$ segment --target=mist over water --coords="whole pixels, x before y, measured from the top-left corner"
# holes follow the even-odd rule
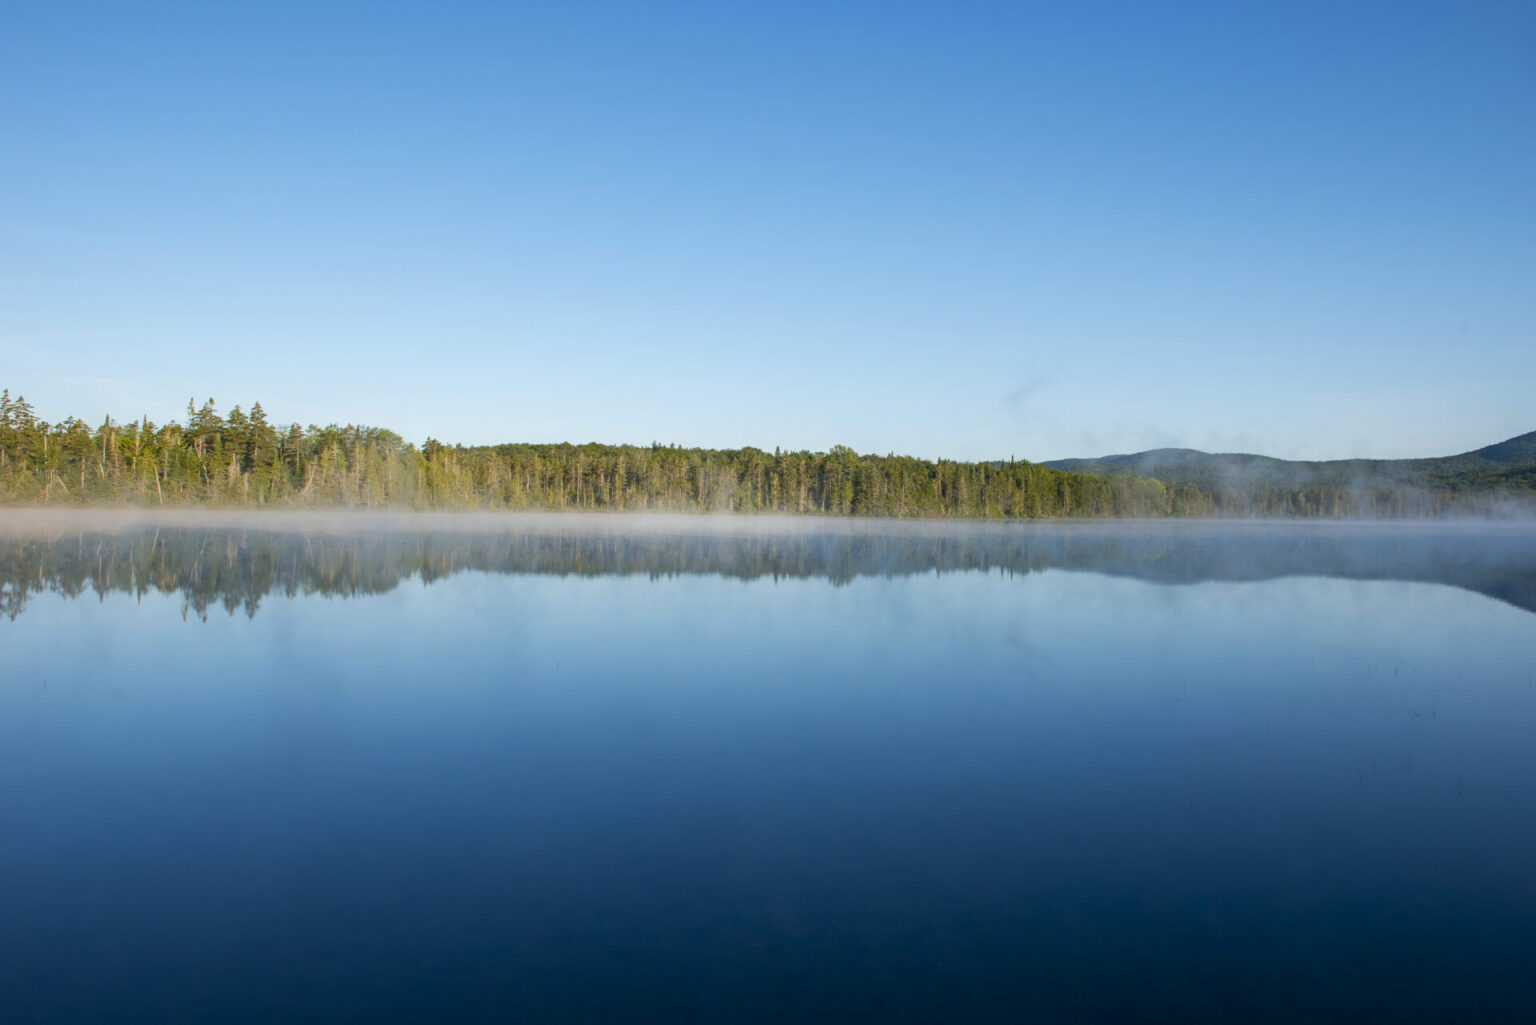
[[[23,519],[0,517],[0,651],[0,1003],[23,1021],[936,1021],[1521,1020],[1536,998],[1527,963],[1536,939],[1536,532],[1516,526],[1163,524],[971,525],[687,517]]]

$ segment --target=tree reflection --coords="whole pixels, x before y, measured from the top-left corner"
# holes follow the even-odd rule
[[[130,530],[0,535],[0,610],[14,621],[34,595],[180,594],[186,612],[205,619],[213,608],[254,616],[267,595],[314,595],[343,598],[386,592],[409,580],[436,581],[464,572],[577,576],[663,576],[706,574],[742,579],[816,578],[840,586],[861,577],[961,572],[1028,574],[1048,569],[1097,572],[1170,585],[1300,575],[1435,582],[1466,588],[1536,612],[1536,540],[1528,529],[1493,529],[1152,526],[1128,524],[1088,527],[1024,527],[981,529],[803,529],[747,532],[590,530],[578,525],[492,531],[400,530],[345,532],[148,525]]]

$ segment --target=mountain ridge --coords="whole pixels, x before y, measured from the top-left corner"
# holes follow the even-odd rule
[[[1210,453],[1188,448],[1165,448],[1091,458],[1070,458],[1043,462],[1046,467],[1076,472],[1151,478],[1173,486],[1185,485],[1225,491],[1279,488],[1327,487],[1361,489],[1433,489],[1453,492],[1503,490],[1519,493],[1536,493],[1536,430],[1472,450],[1447,456],[1389,459],[1288,460],[1251,453]]]

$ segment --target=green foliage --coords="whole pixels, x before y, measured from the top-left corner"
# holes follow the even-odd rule
[[[0,392],[0,501],[9,504],[283,506],[438,509],[585,510],[764,513],[848,516],[1001,518],[1253,515],[1325,516],[1435,514],[1474,507],[1497,487],[1517,490],[1536,486],[1531,468],[1478,469],[1410,494],[1384,489],[1365,494],[1317,484],[1252,488],[1237,496],[1219,482],[1163,481],[1121,473],[1084,473],[1020,461],[971,463],[861,454],[841,444],[827,452],[687,449],[674,446],[515,444],[464,448],[429,438],[419,450],[392,431],[370,426],[272,424],[260,402],[219,415],[213,399],[188,403],[186,424],[118,423],[107,417],[95,430],[74,417],[53,425],[38,420],[29,403]]]

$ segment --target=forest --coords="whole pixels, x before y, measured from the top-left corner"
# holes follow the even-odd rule
[[[38,418],[24,398],[13,399],[0,392],[0,500],[8,504],[321,507],[449,509],[672,511],[942,517],[1164,516],[1199,512],[1198,496],[1173,493],[1156,481],[1058,471],[1029,462],[975,463],[858,454],[842,445],[825,452],[682,448],[673,445],[521,444],[469,447],[447,445],[430,438],[419,448],[383,427],[275,424],[259,402],[220,414],[213,400],[188,406],[184,422],[117,421],[107,417],[95,426],[73,417],[51,424]]]
[[[397,508],[420,510],[583,510],[761,513],[849,516],[995,519],[1086,517],[1262,516],[1269,517],[1433,516],[1489,510],[1498,498],[1493,489],[1352,487],[1342,482],[1289,487],[1253,482],[1236,487],[1057,469],[1023,460],[968,462],[858,453],[843,445],[824,452],[560,443],[461,447],[429,438],[419,448],[389,429],[349,424],[308,425],[274,422],[259,401],[221,414],[213,400],[189,402],[183,421],[64,419],[53,424],[39,418],[28,401],[0,391],[0,504],[30,505]]]

